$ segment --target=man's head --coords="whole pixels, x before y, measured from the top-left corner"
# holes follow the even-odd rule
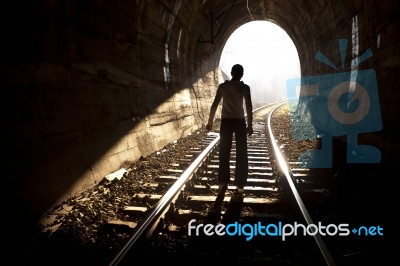
[[[232,68],[231,72],[232,78],[232,79],[239,80],[242,78],[244,70],[242,65],[238,64],[235,64]]]

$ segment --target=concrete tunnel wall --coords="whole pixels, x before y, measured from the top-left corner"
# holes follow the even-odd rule
[[[398,144],[393,128],[398,122],[399,100],[399,1],[277,1],[195,1],[106,1],[96,0],[74,1],[59,1],[43,0],[12,4],[3,9],[3,40],[1,52],[1,74],[7,137],[5,149],[10,189],[7,194],[16,204],[12,204],[16,222],[34,224],[44,212],[64,199],[98,183],[106,175],[133,161],[149,154],[203,126],[219,80],[218,63],[224,45],[232,32],[243,24],[255,20],[268,20],[282,27],[292,39],[299,53],[302,75],[316,75],[336,71],[314,59],[319,50],[337,65],[341,65],[337,44],[338,39],[352,39],[352,20],[357,16],[360,53],[371,47],[374,56],[362,64],[361,68],[374,68],[377,72],[382,118],[385,128],[370,139],[384,152],[383,160],[388,160]],[[352,54],[349,46],[346,54]]]

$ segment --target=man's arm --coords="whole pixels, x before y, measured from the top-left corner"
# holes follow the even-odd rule
[[[219,104],[222,98],[222,94],[220,90],[220,87],[218,87],[216,95],[210,109],[209,120],[208,118],[208,123],[206,126],[207,129],[210,130],[212,129],[212,126],[214,119],[215,114]]]
[[[252,128],[253,122],[253,109],[251,97],[250,87],[247,85],[246,84],[245,100],[246,111],[247,117],[247,132],[250,137],[253,133],[253,126]]]

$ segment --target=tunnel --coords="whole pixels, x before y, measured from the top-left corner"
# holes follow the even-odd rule
[[[361,70],[375,69],[382,123],[382,129],[364,134],[362,140],[381,149],[382,163],[390,168],[396,163],[399,145],[396,129],[399,122],[400,20],[400,2],[396,0],[381,1],[373,0],[319,0],[315,1],[295,0],[214,0],[162,0],[113,1],[95,0],[71,1],[37,0],[33,1],[14,1],[3,4],[2,13],[1,76],[5,136],[3,135],[3,160],[6,170],[3,176],[4,205],[9,214],[8,225],[19,230],[21,237],[14,233],[11,238],[21,240],[35,225],[45,212],[65,199],[99,183],[107,174],[150,154],[204,126],[208,118],[208,112],[222,74],[218,66],[224,46],[231,34],[242,25],[254,21],[266,21],[274,23],[287,32],[298,51],[302,77],[330,74],[349,71],[352,60],[370,50],[372,55],[357,66]],[[346,61],[342,60],[338,40],[348,40]],[[315,59],[318,53],[323,54],[328,61]],[[376,178],[386,178],[390,183],[391,175],[383,175]]]

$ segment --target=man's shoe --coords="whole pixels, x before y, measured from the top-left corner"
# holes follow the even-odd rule
[[[218,192],[217,196],[215,200],[214,206],[221,206],[223,202],[225,195],[225,193],[228,187],[228,184],[226,183],[220,183],[219,185]]]
[[[221,206],[213,205],[209,210],[205,218],[205,223],[208,224],[216,224],[220,222],[221,218]]]
[[[222,206],[218,204],[216,204],[214,203],[212,207],[209,209],[209,213],[216,213],[220,214],[221,212]]]
[[[243,193],[240,193],[237,189],[233,194],[230,201],[232,203],[242,203],[243,201]]]

